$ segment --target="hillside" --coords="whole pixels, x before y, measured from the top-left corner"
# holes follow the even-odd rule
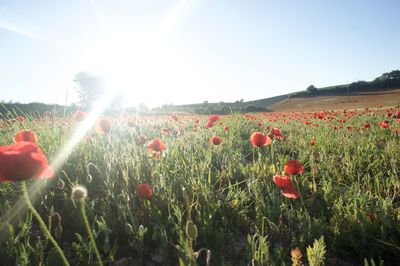
[[[400,104],[400,88],[397,89],[381,91],[362,92],[352,93],[348,95],[343,95],[314,96],[308,97],[291,97],[267,106],[270,111],[300,111],[323,110],[353,109],[372,107],[375,107],[379,105],[387,106],[391,106]]]
[[[164,106],[155,110],[157,113],[180,112],[189,112],[201,114],[208,114],[215,113],[223,114],[235,112],[254,112],[277,111],[300,110],[310,110],[337,109],[371,107],[378,105],[385,105],[387,106],[400,104],[400,70],[395,70],[385,73],[371,81],[358,81],[347,84],[343,84],[319,88],[311,85],[305,90],[283,95],[245,102],[243,101],[237,101],[233,103],[209,103],[182,105],[172,105]]]

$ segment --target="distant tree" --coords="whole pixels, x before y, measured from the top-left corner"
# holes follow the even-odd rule
[[[378,80],[382,80],[386,81],[391,80],[400,80],[400,70],[393,70],[393,71],[386,73],[382,74],[381,76],[376,79]]]
[[[141,113],[146,113],[150,110],[149,109],[146,105],[145,103],[139,103],[137,107],[138,112]]]
[[[372,83],[372,85],[376,88],[385,88],[397,86],[400,86],[400,70],[395,70],[390,72],[382,74],[381,76],[375,79]]]
[[[75,82],[79,100],[80,105],[85,108],[89,108],[92,106],[93,102],[99,99],[104,90],[104,83],[102,79],[87,72],[80,72],[75,75],[73,81]]]
[[[316,87],[313,85],[311,85],[307,87],[306,90],[309,94],[313,94],[317,92],[318,91]]]
[[[369,85],[369,83],[365,81],[356,81],[358,82],[353,82],[348,85],[349,90],[354,91],[360,90],[367,89]]]
[[[245,101],[242,99],[240,99],[240,103],[243,103]]]
[[[227,106],[225,105],[221,107],[219,111],[220,114],[227,114],[231,113],[231,109]]]

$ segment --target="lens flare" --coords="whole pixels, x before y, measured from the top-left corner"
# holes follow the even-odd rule
[[[96,121],[103,112],[109,105],[113,99],[115,95],[115,90],[109,89],[102,97],[97,103],[95,107],[91,111],[86,119],[80,123],[80,125],[72,136],[69,141],[56,157],[50,164],[52,168],[56,171],[60,169],[63,164],[74,149],[84,137],[88,131],[92,128]],[[10,210],[1,217],[2,224],[0,226],[0,232],[17,216],[25,210],[26,206],[23,197],[20,198]],[[40,180],[36,180],[27,191],[30,197],[32,202],[34,202],[38,194],[42,188],[46,186],[46,182]]]

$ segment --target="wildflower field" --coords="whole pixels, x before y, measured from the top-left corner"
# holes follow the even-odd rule
[[[400,111],[398,107],[380,107],[369,109],[314,112],[269,113],[200,116],[194,115],[141,116],[124,114],[113,117],[99,117],[94,125],[88,125],[87,114],[82,112],[63,118],[48,114],[38,117],[4,117],[0,129],[0,265],[306,265],[398,265],[400,258]]]

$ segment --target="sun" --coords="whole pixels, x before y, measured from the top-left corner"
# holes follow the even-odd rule
[[[158,94],[168,89],[169,86],[172,86],[170,77],[179,70],[180,67],[174,55],[176,51],[170,44],[167,38],[155,31],[129,33],[126,31],[119,34],[112,34],[97,40],[88,45],[83,52],[81,68],[96,75],[100,76],[106,80],[108,88],[124,95],[130,103],[149,102],[149,96]]]
[[[182,91],[186,91],[188,82],[192,82],[191,71],[188,67],[188,60],[181,46],[172,40],[172,36],[182,22],[183,18],[187,16],[197,8],[201,1],[176,0],[169,10],[154,25],[139,29],[124,25],[113,28],[106,19],[95,1],[91,1],[92,7],[103,27],[104,33],[93,40],[82,49],[81,62],[77,71],[86,71],[100,76],[107,81],[107,88],[123,95],[127,100],[128,105],[144,102],[151,105],[164,103],[169,100],[179,101],[182,96]]]

